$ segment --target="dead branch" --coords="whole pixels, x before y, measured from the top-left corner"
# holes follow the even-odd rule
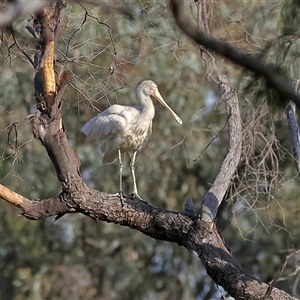
[[[4,200],[13,205],[21,209],[22,212],[21,215],[31,220],[37,220],[43,218],[49,217],[57,214],[58,210],[60,215],[69,212],[73,210],[66,206],[66,203],[59,200],[59,198],[52,198],[40,200],[30,200],[16,193],[11,190],[0,184],[0,197]]]
[[[264,297],[263,300],[268,300],[271,294],[271,292],[274,287],[279,280],[287,264],[288,260],[294,256],[299,254],[300,252],[300,250],[298,250],[287,256],[286,257],[284,262],[279,270],[276,275],[274,279],[272,280]]]
[[[226,76],[219,76],[222,98],[225,104],[227,113],[230,140],[229,141],[229,149],[213,185],[206,195],[202,204],[202,209],[201,220],[208,222],[212,222],[216,216],[218,208],[222,201],[225,194],[229,187],[231,179],[235,171],[240,160],[242,141],[242,129],[240,113],[238,99],[234,89],[230,87]]]

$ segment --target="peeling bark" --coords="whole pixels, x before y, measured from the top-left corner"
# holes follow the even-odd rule
[[[60,197],[56,198],[52,198],[40,200],[30,200],[14,192],[0,184],[0,197],[6,201],[21,209],[22,212],[21,215],[31,220],[37,220],[59,214],[63,214],[68,212],[72,212],[72,208],[69,208],[66,203],[62,201]]]
[[[35,117],[33,129],[34,137],[40,139],[46,150],[55,168],[58,178],[62,183],[67,178],[69,174],[80,176],[80,162],[77,156],[69,144],[65,131],[63,127],[61,114],[62,96],[69,80],[68,76],[61,75],[58,79],[58,91],[56,88],[54,65],[54,52],[55,42],[59,37],[60,32],[61,34],[62,21],[66,4],[64,0],[55,1],[49,8],[44,9],[42,13],[37,15],[33,25],[34,30],[40,33],[39,44],[35,57],[35,67],[36,73],[34,81],[34,88],[38,110]]]

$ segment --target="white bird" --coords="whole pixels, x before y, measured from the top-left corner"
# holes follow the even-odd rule
[[[133,194],[141,199],[138,194],[134,170],[137,152],[146,146],[152,132],[152,121],[155,115],[155,111],[151,96],[155,97],[170,113],[179,124],[182,124],[182,120],[177,115],[167,104],[163,99],[159,92],[156,84],[150,80],[145,80],[136,88],[136,96],[141,105],[139,106],[124,106],[116,104],[112,105],[108,108],[90,120],[82,127],[81,132],[94,138],[100,141],[98,149],[101,156],[103,157],[102,163],[113,163],[118,157],[119,161],[120,177],[119,196],[123,197],[122,186],[122,170],[123,168],[121,154],[126,152],[133,153],[131,159],[130,168],[132,173],[133,183]]]

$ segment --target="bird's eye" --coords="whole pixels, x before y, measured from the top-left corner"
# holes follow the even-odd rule
[[[156,88],[157,87],[151,86],[150,89],[150,93],[153,94],[155,92]]]

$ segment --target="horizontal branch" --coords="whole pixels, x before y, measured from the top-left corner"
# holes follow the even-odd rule
[[[11,190],[0,184],[0,197],[6,201],[10,203],[19,208],[22,208],[22,206],[26,201],[30,201],[30,200],[16,193]]]
[[[59,215],[64,214],[68,212],[72,212],[72,209],[68,207],[65,203],[60,200],[60,198],[52,198],[41,200],[30,200],[18,194],[4,186],[0,184],[0,197],[9,203],[21,209],[22,211],[21,215],[27,218],[32,220],[36,220],[48,217],[55,215]]]
[[[190,217],[184,213],[166,210],[158,208],[136,198],[125,197],[121,202],[119,197],[115,195],[111,195],[89,188],[77,177],[72,176],[65,181],[64,191],[56,198],[31,201],[15,193],[0,185],[0,196],[12,204],[22,209],[22,215],[30,219],[37,219],[55,215],[60,216],[72,212],[78,212],[88,216],[96,220],[111,222],[138,230],[152,238],[176,243],[196,252],[206,268],[208,273],[218,285],[225,287],[230,294],[237,299],[262,299],[268,288],[267,284],[261,282],[246,272],[235,260],[224,245],[222,240],[219,235],[214,223],[209,223]],[[290,296],[277,288],[273,288],[271,295],[274,299],[297,299]]]

